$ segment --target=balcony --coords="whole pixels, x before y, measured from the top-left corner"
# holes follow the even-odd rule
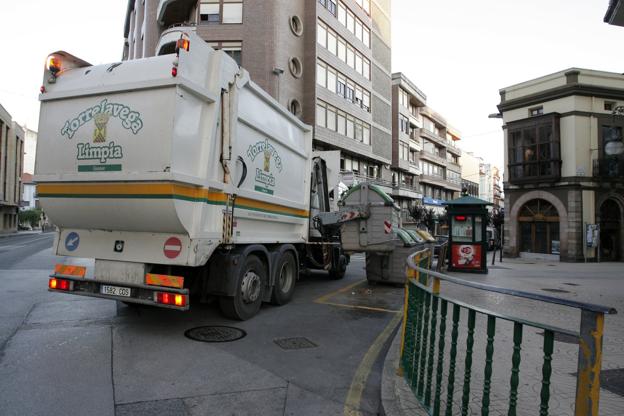
[[[419,129],[414,129],[416,133],[419,137],[422,137],[430,140],[436,143],[445,147],[447,147],[448,143],[446,139],[439,136],[428,130],[424,128],[417,128]]]
[[[192,7],[197,4],[197,0],[160,0],[157,11],[157,19],[159,24],[165,27],[168,27],[175,24],[180,24],[188,20]]]
[[[413,186],[405,184],[401,184],[399,185],[395,185],[392,190],[392,195],[404,198],[417,199],[422,199],[423,196],[417,188]]]
[[[423,174],[420,178],[421,183],[425,183],[438,186],[450,190],[457,191],[461,191],[461,183],[456,183],[458,182],[448,180],[441,176],[429,175],[425,175]]]
[[[410,135],[410,139],[409,142],[410,148],[420,151],[422,150],[422,143],[420,139],[414,134]]]
[[[444,166],[446,166],[449,162],[446,158],[434,153],[424,150],[420,152],[421,159],[424,159],[435,163]]]
[[[409,166],[409,172],[412,174],[417,175],[421,175],[422,173],[419,163],[416,161],[410,161]]]
[[[462,152],[460,148],[456,146],[454,142],[452,143],[448,143],[447,141],[447,151],[448,151],[458,156],[461,156]]]
[[[461,165],[458,163],[457,163],[450,159],[447,159],[448,166],[453,168],[457,171],[461,172]]]
[[[350,182],[354,185],[358,183],[367,182],[379,186],[385,192],[392,195],[393,186],[392,182],[384,179],[373,177],[363,174],[358,173],[351,171],[341,171],[341,181],[345,183]]]
[[[603,159],[598,159],[593,161],[593,176],[598,178],[616,181],[624,182],[624,159],[612,158],[605,158]]]

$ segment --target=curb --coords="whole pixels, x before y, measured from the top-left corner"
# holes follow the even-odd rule
[[[419,404],[412,394],[410,389],[403,377],[397,374],[400,356],[400,350],[402,331],[398,330],[385,358],[383,367],[381,385],[381,393],[380,416],[428,416],[428,412]]]

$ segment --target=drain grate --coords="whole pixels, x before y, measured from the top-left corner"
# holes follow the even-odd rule
[[[187,338],[197,341],[204,342],[218,343],[223,342],[233,342],[246,336],[246,332],[238,328],[225,326],[201,326],[203,327],[198,327],[187,330],[184,334]]]
[[[563,289],[549,288],[543,288],[540,290],[555,293],[570,293],[572,292]]]
[[[563,333],[557,332],[554,333],[554,338],[556,342],[558,342],[570,344],[578,344],[578,338],[575,336]],[[544,336],[544,332],[539,332],[539,335]]]
[[[294,337],[290,338],[286,338],[274,339],[274,343],[275,343],[281,348],[287,350],[292,350],[318,347],[318,345],[308,339],[304,337]]]

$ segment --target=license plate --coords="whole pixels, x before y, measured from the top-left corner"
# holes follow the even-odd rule
[[[106,285],[101,285],[100,289],[100,293],[102,294],[116,296],[126,297],[130,297],[131,295],[131,290],[130,288],[114,286]]]

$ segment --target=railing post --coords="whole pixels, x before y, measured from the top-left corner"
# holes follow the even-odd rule
[[[579,349],[577,375],[577,382],[575,412],[575,416],[598,416],[599,402],[600,376],[602,361],[602,345],[604,325],[604,313],[582,310],[579,343]]]

